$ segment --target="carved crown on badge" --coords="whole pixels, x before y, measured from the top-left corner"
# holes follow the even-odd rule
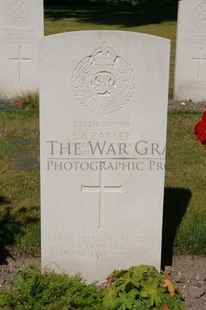
[[[95,65],[104,65],[113,66],[115,60],[117,56],[114,50],[111,48],[105,43],[103,43],[102,46],[99,47],[92,52],[92,55],[94,62]]]
[[[103,43],[102,45],[93,50],[91,54],[82,59],[76,66],[73,71],[72,80],[72,84],[73,92],[82,106],[95,113],[108,114],[116,111],[126,106],[133,94],[135,83],[133,70],[128,62],[118,55],[107,43]]]

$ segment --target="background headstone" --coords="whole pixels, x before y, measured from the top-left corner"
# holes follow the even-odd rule
[[[178,16],[177,39],[175,69],[175,79],[174,98],[178,100],[186,100],[201,101],[206,100],[206,0],[183,0],[179,2]]]
[[[40,85],[41,151],[41,171],[42,267],[47,267],[73,274],[79,273],[88,280],[102,280],[115,269],[127,268],[138,264],[150,264],[160,268],[161,252],[162,223],[167,106],[168,102],[169,40],[153,36],[129,32],[107,31],[83,31],[44,37],[40,45],[40,70],[41,74]]]
[[[43,4],[43,0],[0,0],[0,47],[1,45],[0,54],[0,70],[1,74],[0,79],[0,97],[8,97],[28,91],[36,91],[39,85],[38,80],[39,46],[39,40],[44,36]]]

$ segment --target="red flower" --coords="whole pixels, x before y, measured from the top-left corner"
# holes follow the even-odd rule
[[[195,125],[194,129],[194,133],[196,137],[196,139],[200,141],[201,144],[206,145],[206,111],[205,111],[202,116],[202,119]]]
[[[14,104],[16,109],[19,109],[21,105],[20,106],[20,102],[16,101]]]

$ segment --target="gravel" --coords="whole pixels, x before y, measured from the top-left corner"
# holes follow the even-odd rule
[[[40,268],[40,257],[26,257],[21,255],[13,254],[11,255],[6,257],[6,258],[3,263],[2,261],[0,264],[0,291],[1,291],[5,290],[8,286],[9,283],[16,273],[17,273],[23,268],[26,266],[30,265],[30,264],[39,266]]]
[[[200,256],[174,256],[172,266],[167,266],[165,269],[166,272],[171,274],[171,278],[179,290],[183,295],[185,299],[185,303],[188,310],[206,310],[206,257]]]
[[[191,111],[189,112],[198,111],[202,111],[206,110],[206,102],[201,102],[183,101],[179,101],[181,102],[171,99],[170,99],[168,103],[169,111],[175,111],[173,110],[180,111]]]

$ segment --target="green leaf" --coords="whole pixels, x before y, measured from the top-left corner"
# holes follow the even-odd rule
[[[173,309],[176,310],[186,310],[186,308],[185,304],[181,301],[180,302],[176,301],[173,306]]]
[[[144,265],[137,267],[132,267],[127,270],[115,271],[107,278],[112,280],[110,285],[108,285],[106,294],[110,295],[104,299],[109,309],[122,310],[159,310],[164,303],[168,305],[169,309],[178,310],[185,310],[184,305],[181,300],[181,294],[177,293],[172,299],[169,289],[168,291],[168,285],[171,285],[173,288],[173,283],[170,281],[166,283],[166,287],[163,287],[164,280],[168,279],[164,273],[159,273],[155,267]]]
[[[118,301],[117,298],[117,294],[115,288],[112,286],[107,286],[106,294],[105,295],[103,299],[103,304],[109,309],[115,309],[117,305]]]
[[[127,291],[126,289],[129,283],[130,285],[131,281],[131,275],[132,274],[128,273],[124,275],[124,277],[119,278],[117,282],[115,283],[114,281],[114,285],[120,290],[123,291]]]
[[[145,289],[151,289],[149,288],[156,289],[157,289],[159,285],[159,278],[153,277],[154,278],[150,278],[146,281],[142,283],[142,287]]]
[[[136,301],[132,309],[133,310],[148,310],[148,308],[142,301],[140,302],[141,301]],[[154,310],[157,308],[151,308]]]
[[[147,303],[148,307],[155,306],[153,305],[159,306],[161,304],[161,300],[160,296],[159,296],[157,291],[155,289],[151,288],[147,287],[149,288],[144,289],[140,292],[140,296],[147,299]]]
[[[137,293],[136,290],[132,289],[134,290],[132,290],[128,293],[119,293],[119,299],[121,303],[121,309],[133,309],[133,306],[135,302],[135,298]]]

